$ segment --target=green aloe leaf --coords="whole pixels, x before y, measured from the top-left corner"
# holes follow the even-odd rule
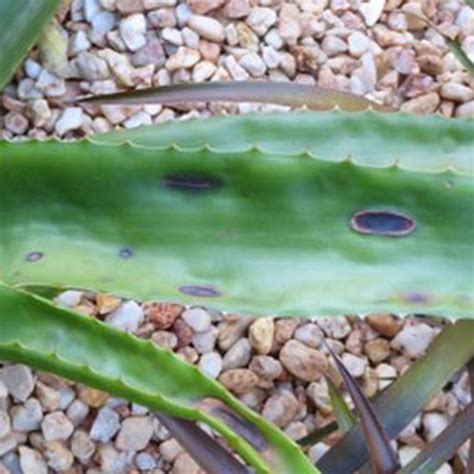
[[[443,387],[454,374],[466,365],[474,355],[474,321],[461,320],[443,330],[429,348],[424,356],[418,360],[397,380],[373,400],[373,406],[383,425],[389,437],[393,438],[397,436],[423,408]],[[322,472],[335,473],[348,473],[359,469],[368,459],[368,451],[362,435],[361,426],[358,424],[348,433],[319,460],[318,465]]]
[[[230,394],[217,382],[204,376],[197,368],[183,362],[180,358],[148,341],[142,340],[109,327],[97,320],[58,308],[48,301],[19,290],[13,290],[0,283],[0,359],[24,363],[34,368],[53,373],[71,380],[78,381],[169,415],[206,423],[222,435],[242,458],[260,473],[270,473],[270,467],[252,447],[218,418],[199,408],[199,402],[209,398],[219,400],[235,413],[254,425],[264,437],[270,446],[269,453],[273,468],[279,472],[313,474],[318,472],[296,444],[284,435],[280,430],[246,407]]]
[[[374,113],[300,113],[257,115],[191,121],[110,134],[72,143],[48,142],[0,143],[0,277],[10,285],[90,288],[144,300],[160,298],[256,314],[303,315],[385,312],[417,312],[459,317],[473,315],[473,275],[474,229],[471,224],[474,211],[474,188],[472,152],[473,122]]]
[[[343,397],[343,395],[339,389],[336,386],[332,380],[328,378],[327,381],[330,400],[332,405],[337,422],[338,430],[343,433],[349,431],[355,423],[356,419]]]
[[[59,3],[59,0],[0,0],[0,89],[1,91],[14,73],[17,67],[23,58],[34,44],[44,26],[54,13]]]
[[[152,103],[169,104],[187,101],[201,101],[262,102],[297,107],[305,106],[311,110],[326,110],[338,107],[343,110],[352,111],[359,111],[369,109],[388,111],[391,109],[356,95],[340,91],[292,83],[227,81],[192,84],[181,84],[136,90],[112,94],[88,97],[80,101],[84,103],[100,104],[147,104]]]

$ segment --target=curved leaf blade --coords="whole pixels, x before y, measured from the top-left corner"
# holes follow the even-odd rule
[[[14,73],[16,68],[20,62],[34,44],[46,22],[52,17],[59,3],[59,0],[1,0],[0,6],[0,92]]]

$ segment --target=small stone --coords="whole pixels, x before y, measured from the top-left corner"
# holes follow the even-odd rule
[[[10,434],[2,438],[0,438],[0,457],[4,456],[7,453],[15,449],[18,443],[13,433]]]
[[[328,362],[326,357],[322,352],[308,347],[300,342],[295,340],[287,341],[280,352],[280,360],[284,367],[293,375],[301,379],[309,382],[319,379],[326,371],[328,367]]]
[[[162,39],[169,43],[178,46],[182,46],[183,44],[183,37],[181,33],[182,32],[175,28],[164,28],[162,31]]]
[[[181,314],[183,310],[182,306],[178,304],[162,303],[154,303],[149,303],[144,306],[144,310],[147,321],[151,323],[156,329],[160,330],[169,329],[173,325],[176,320]]]
[[[76,59],[74,63],[81,78],[92,81],[97,80],[107,79],[109,76],[109,70],[106,61],[100,57],[95,54],[86,51],[79,54]]]
[[[441,57],[433,54],[425,54],[418,56],[417,61],[422,71],[433,76],[435,76],[442,73],[443,69],[443,63]]]
[[[271,351],[273,343],[273,339],[275,328],[273,319],[269,318],[259,318],[249,326],[249,339],[250,343],[259,354],[267,354]]]
[[[446,415],[439,413],[434,412],[424,414],[422,418],[422,423],[425,435],[428,442],[432,441],[447,427],[449,423]]]
[[[175,14],[173,10],[166,8],[155,10],[148,14],[148,18],[150,23],[154,28],[158,29],[163,30],[167,28],[175,28],[177,24],[177,19]]]
[[[41,406],[38,400],[31,398],[26,401],[24,405],[17,406],[13,407],[11,414],[12,416],[12,425],[14,430],[20,432],[27,432],[34,431],[40,428],[40,424],[43,417]]]
[[[395,70],[401,74],[407,75],[411,74],[415,74],[419,71],[419,67],[415,57],[414,51],[410,49],[402,49],[393,57],[393,66]]]
[[[63,136],[69,132],[75,130],[79,129],[82,125],[83,118],[82,113],[82,109],[78,107],[67,107],[62,113],[59,119],[55,125],[55,131],[59,136]]]
[[[233,319],[222,322],[218,327],[218,345],[221,350],[226,351],[238,340],[242,337],[244,333],[247,328],[251,323],[253,319],[243,316],[245,317],[234,317]]]
[[[60,395],[58,391],[47,385],[40,382],[37,382],[36,393],[44,411],[51,412],[59,409]]]
[[[254,32],[260,36],[265,35],[271,26],[275,24],[277,20],[277,15],[274,9],[270,8],[262,7],[254,7],[250,12],[246,20],[246,22]]]
[[[137,455],[137,456],[135,460],[137,466],[140,471],[150,471],[156,468],[157,467],[157,463],[152,455],[146,452],[142,452]],[[159,474],[158,472],[154,471],[153,470],[154,474]]]
[[[415,98],[403,104],[400,109],[403,112],[415,114],[420,115],[424,115],[431,114],[435,112],[440,102],[440,98],[436,92],[432,92]]]
[[[58,295],[54,300],[57,305],[64,308],[74,308],[79,305],[83,296],[83,292],[74,290],[67,290]]]
[[[363,17],[367,26],[370,27],[374,26],[377,22],[382,14],[385,4],[386,0],[371,0],[366,3],[362,3],[359,8],[359,10]]]
[[[265,355],[260,355],[253,357],[251,362],[249,366],[249,369],[256,373],[260,378],[267,380],[273,380],[279,378],[283,371],[283,368],[280,362],[276,359],[272,357]]]
[[[74,429],[74,427],[65,414],[59,411],[56,411],[45,416],[41,424],[42,433],[46,441],[67,440],[71,435]]]
[[[276,320],[275,323],[274,339],[275,343],[279,346],[283,345],[286,342],[292,337],[300,323],[300,320],[297,318],[282,318]]]
[[[390,353],[390,346],[389,342],[385,339],[377,338],[369,341],[365,344],[365,354],[368,356],[369,360],[375,364],[377,364],[383,361],[389,357]]]
[[[392,383],[396,377],[397,373],[396,369],[391,366],[387,364],[382,363],[376,367],[376,371],[379,381],[379,386],[380,390],[382,390]]]
[[[388,314],[383,315],[371,315],[367,316],[366,320],[370,327],[374,330],[381,335],[391,339],[401,330],[402,324],[400,320],[394,316]]]
[[[285,431],[284,429],[286,435],[290,437],[291,440],[297,441],[300,439],[304,438],[308,433],[308,429],[304,423],[300,421],[292,421],[286,426]]]
[[[144,10],[143,0],[116,0],[116,7],[118,11],[122,14],[127,15],[134,13],[139,13]]]
[[[34,380],[31,369],[23,365],[15,364],[13,365],[7,365],[0,369],[0,379],[8,389],[9,394],[17,400],[24,402],[30,396],[34,389]]]
[[[235,343],[227,352],[224,356],[223,361],[223,368],[226,370],[233,369],[246,366],[250,360],[252,349],[251,344],[247,338],[242,338]]]
[[[249,79],[249,75],[247,72],[236,60],[233,56],[227,56],[224,60],[224,64],[226,68],[229,72],[232,78],[237,81],[241,81]]]
[[[100,409],[92,425],[89,436],[92,440],[104,443],[109,442],[112,438],[120,429],[120,418],[116,411],[106,406]]]
[[[474,99],[474,90],[467,86],[457,83],[452,82],[443,84],[441,88],[440,95],[445,99],[451,100],[457,102],[467,102]]]
[[[58,441],[49,441],[45,446],[44,455],[48,465],[50,467],[56,472],[64,472],[71,468],[74,461],[73,454],[66,447],[62,442]]]
[[[108,394],[103,391],[85,386],[79,386],[78,391],[78,397],[85,403],[90,407],[95,408],[99,408],[104,405],[108,398]]]
[[[191,15],[187,22],[187,25],[196,32],[202,37],[211,41],[214,41],[219,43],[224,41],[225,35],[224,28],[221,23],[213,18],[199,15]]]
[[[181,348],[188,346],[191,344],[194,333],[192,328],[182,319],[177,319],[172,328],[176,337],[178,347]]]
[[[216,343],[218,332],[217,328],[211,325],[206,331],[194,334],[192,340],[192,342],[198,353],[202,354],[213,351]]]
[[[268,398],[262,410],[262,416],[279,427],[284,427],[294,419],[299,409],[300,405],[297,399],[291,392],[283,391],[282,393],[278,393]]]
[[[140,111],[133,115],[123,122],[123,126],[127,129],[131,129],[152,124],[152,120],[150,116],[150,115],[143,111]]]
[[[11,431],[11,424],[9,415],[4,411],[0,409],[0,438],[2,438],[8,435]]]
[[[222,370],[223,364],[221,355],[217,352],[209,352],[202,355],[199,362],[199,367],[205,374],[214,379],[218,377]]]
[[[224,4],[226,0],[187,0],[187,4],[191,10],[195,13],[199,15],[205,15],[210,12],[219,8]]]
[[[330,57],[338,55],[347,51],[348,47],[345,41],[338,37],[334,35],[328,35],[324,37],[321,45],[321,49]]]
[[[192,75],[193,82],[202,82],[208,79],[214,74],[216,70],[216,65],[209,61],[202,61],[195,65]]]
[[[310,448],[308,453],[309,457],[313,463],[313,464],[317,463],[330,448],[330,446],[322,442],[318,442]]]
[[[271,46],[264,46],[262,49],[262,56],[265,63],[267,67],[271,69],[275,69],[279,67],[281,60],[281,56],[280,52],[276,50]]]
[[[165,65],[166,60],[166,56],[161,42],[156,36],[152,36],[147,38],[147,44],[143,47],[139,49],[134,53],[132,57],[132,61],[133,65],[138,66],[145,66],[151,64],[155,65],[158,69]]]
[[[179,48],[177,52],[171,56],[169,58],[166,62],[166,69],[172,72],[181,69],[186,69],[192,67],[199,62],[200,58],[200,53],[197,51],[184,46]]]
[[[105,322],[115,328],[128,332],[135,332],[144,319],[144,313],[141,307],[135,301],[127,301],[121,305],[118,309],[113,312],[106,317]]]
[[[196,332],[204,332],[210,327],[211,323],[211,318],[209,314],[205,309],[196,307],[187,310],[183,312],[182,317],[185,322]]]
[[[76,431],[73,435],[71,441],[71,451],[74,456],[83,464],[87,464],[91,459],[95,452],[96,448],[95,444],[84,431]]]
[[[371,41],[368,36],[363,33],[358,31],[355,31],[349,35],[348,39],[348,43],[349,53],[354,57],[358,58],[367,51],[368,51],[370,47]]]
[[[173,438],[162,443],[159,448],[159,452],[165,461],[171,463],[175,460],[178,455],[183,452],[183,447],[182,449],[181,445]]]
[[[465,103],[457,107],[455,114],[456,117],[474,117],[474,100]]]
[[[25,78],[20,81],[17,89],[18,97],[22,100],[35,100],[43,98],[42,92],[37,89],[35,85],[35,81],[30,78]]]
[[[94,17],[99,13],[103,10],[102,9],[100,5],[99,0],[84,0],[83,2],[83,6],[85,19],[89,22],[91,22]]]
[[[287,44],[291,46],[296,45],[297,41],[301,34],[301,28],[299,19],[300,13],[297,6],[293,4],[285,3],[281,9],[279,17],[278,30],[280,36]]]
[[[351,327],[347,319],[342,317],[332,317],[328,318],[323,318],[319,320],[319,325],[321,329],[325,332],[328,337],[339,340],[343,339],[349,335],[351,331]]]
[[[155,331],[152,335],[153,342],[162,348],[172,351],[178,346],[178,337],[174,334],[170,332],[166,331]]]
[[[152,420],[150,417],[130,417],[123,421],[122,426],[115,443],[118,449],[124,451],[139,451],[145,449],[151,438],[152,437],[154,428]]]
[[[35,474],[48,474],[48,469],[46,463],[43,458],[41,454],[33,449],[23,446],[19,446],[19,454],[20,464],[21,468],[24,473]]]
[[[333,409],[331,401],[329,395],[327,381],[323,380],[319,382],[311,382],[306,391],[308,396],[323,415],[328,415],[332,413]]]
[[[424,353],[433,340],[437,333],[434,329],[425,323],[413,325],[405,325],[405,326],[392,341],[391,345],[394,349],[403,351],[409,358],[418,358]]]
[[[183,452],[178,455],[175,461],[172,469],[170,474],[203,474],[203,472],[198,465],[187,453]]]
[[[83,401],[79,400],[74,400],[69,406],[66,413],[68,418],[73,424],[76,427],[82,423],[85,420],[89,413],[89,408]]]
[[[145,46],[146,44],[146,39],[145,35],[146,31],[146,20],[144,14],[136,13],[138,14],[133,14],[121,20],[119,26],[119,30],[122,38],[128,48],[132,51],[136,51]]]
[[[266,66],[263,60],[258,54],[253,52],[250,52],[245,54],[240,58],[239,63],[251,76],[256,77],[260,77],[264,75],[266,71]]]
[[[28,121],[25,116],[18,112],[8,112],[4,117],[4,124],[5,128],[15,134],[20,135],[24,134],[28,128]]]
[[[349,372],[353,377],[361,377],[363,376],[368,365],[366,358],[359,357],[349,353],[344,353],[342,356],[342,361],[344,365]]]
[[[250,392],[254,388],[255,388],[259,380],[257,375],[250,370],[241,368],[232,369],[225,372],[220,375],[219,380],[225,387],[234,393],[240,395]]]
[[[38,78],[41,73],[43,68],[42,67],[39,63],[30,58],[29,58],[27,59],[26,59],[24,64],[25,72],[29,78],[37,80]]]
[[[103,11],[95,16],[92,21],[92,28],[91,37],[94,42],[99,43],[103,41],[105,36],[109,31],[113,30],[116,25],[116,16],[108,11]]]
[[[222,10],[222,13],[225,18],[232,19],[240,19],[245,17],[251,12],[250,7],[249,0],[227,0]]]
[[[318,348],[323,341],[324,335],[319,326],[313,323],[307,323],[297,328],[294,334],[294,339],[310,347],[314,348]]]

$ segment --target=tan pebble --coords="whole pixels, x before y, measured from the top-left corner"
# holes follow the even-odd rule
[[[238,369],[232,369],[225,372],[220,375],[219,380],[226,388],[237,394],[244,394],[251,391],[252,389],[256,387],[259,381],[259,377],[255,373],[248,369],[236,368]]]
[[[273,343],[273,338],[275,330],[274,323],[273,319],[269,318],[260,318],[251,324],[249,331],[249,340],[251,344],[259,354],[268,354],[271,350]]]
[[[288,371],[297,377],[308,382],[317,380],[327,371],[328,365],[328,361],[325,355],[320,351],[310,348],[295,340],[287,341],[280,352],[280,361]]]
[[[100,293],[96,295],[96,303],[99,310],[99,314],[103,315],[108,314],[114,311],[119,307],[121,303],[121,299],[117,297],[110,295]]]

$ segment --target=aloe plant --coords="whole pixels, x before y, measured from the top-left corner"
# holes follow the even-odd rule
[[[243,406],[221,386],[162,349],[111,329],[99,322],[52,306],[48,301],[30,293],[68,287],[94,289],[144,299],[162,298],[260,314],[289,315],[318,315],[373,312],[428,313],[458,318],[470,317],[473,307],[472,269],[474,193],[471,151],[474,122],[369,113],[325,113],[303,112],[221,118],[164,125],[113,133],[69,143],[48,142],[0,143],[0,273],[6,285],[0,287],[0,359],[22,362],[94,386],[172,416],[206,423],[223,436],[240,457],[259,472],[318,473],[300,448],[269,423]],[[422,361],[377,399],[373,406],[389,436],[395,436],[451,375],[474,357],[472,322],[462,321],[445,332],[457,350],[441,364],[440,372],[408,403],[408,394],[426,374],[427,362]],[[368,458],[357,423],[319,463],[322,472],[352,472]],[[221,409],[203,409],[206,399],[220,400],[235,415],[257,427],[265,442],[256,444],[223,421]]]

